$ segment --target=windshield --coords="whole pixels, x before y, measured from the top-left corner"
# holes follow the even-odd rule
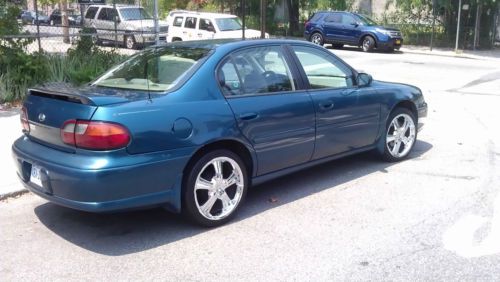
[[[107,87],[134,90],[154,91],[161,92],[173,88],[196,63],[207,55],[210,50],[203,48],[180,47],[170,46],[171,47],[154,48],[148,49],[133,56],[124,62],[107,72],[93,83],[93,85]]]
[[[378,26],[378,24],[374,21],[368,17],[361,15],[356,15],[363,25],[368,26]]]
[[[242,26],[239,20],[239,18],[235,17],[233,18],[221,18],[215,19],[215,21],[220,31],[240,30],[242,29]]]
[[[137,20],[152,19],[152,16],[147,13],[143,8],[122,8],[124,9],[120,9],[120,12],[122,17],[125,21],[130,20]]]

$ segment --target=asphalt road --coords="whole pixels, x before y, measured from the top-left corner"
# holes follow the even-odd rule
[[[384,163],[369,153],[328,163],[252,188],[236,220],[220,228],[205,229],[192,226],[183,219],[159,209],[115,214],[96,215],[58,207],[30,194],[0,203],[0,272],[3,280],[175,280],[254,280],[258,281],[279,280],[399,280],[433,280],[498,281],[500,277],[500,132],[497,124],[500,119],[500,63],[487,60],[478,60],[407,54],[364,53],[351,50],[334,51],[356,68],[372,74],[375,79],[415,84],[421,87],[430,106],[428,118],[410,159],[400,163]]]

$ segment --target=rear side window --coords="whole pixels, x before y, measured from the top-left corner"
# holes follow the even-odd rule
[[[228,58],[224,62],[217,71],[218,81],[225,96],[249,95],[264,93],[274,93],[279,92],[292,91],[296,89],[296,85],[288,65],[283,55],[282,48],[276,45],[271,47],[261,47],[248,49],[234,53]]]
[[[89,7],[87,11],[85,17],[87,19],[94,19],[96,14],[98,10],[98,7]]]
[[[183,21],[183,17],[175,17],[174,21],[173,22],[173,26],[180,27],[181,27]]]
[[[106,20],[107,18],[107,8],[102,8],[99,13],[98,18],[100,20]]]
[[[309,20],[310,21],[315,22],[319,20],[323,15],[323,13],[317,13],[313,14]]]
[[[314,48],[301,46],[293,46],[293,49],[299,60],[308,79],[310,85],[312,89],[335,88],[344,88],[353,86],[353,79],[352,72],[349,67],[324,52]]]
[[[185,23],[185,28],[192,28],[192,29],[196,28],[197,18],[193,17],[187,17]]]

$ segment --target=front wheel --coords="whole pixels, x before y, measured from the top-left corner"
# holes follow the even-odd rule
[[[416,141],[417,136],[416,121],[415,115],[407,109],[403,108],[396,108],[390,115],[386,126],[383,157],[386,160],[391,162],[400,161],[408,156]]]
[[[312,34],[310,38],[310,42],[311,42],[317,45],[323,46],[324,42],[323,36],[318,32]]]
[[[135,49],[136,45],[136,43],[133,35],[127,35],[124,40],[125,42],[125,47],[128,49]]]
[[[238,208],[245,198],[248,184],[248,177],[245,165],[239,156],[232,152],[227,150],[217,150],[209,153],[200,158],[191,168],[188,173],[183,189],[183,212],[192,220],[196,223],[208,227],[212,227],[224,224],[234,216]]]
[[[364,52],[370,52],[374,49],[375,45],[375,39],[370,36],[366,36],[363,40],[362,44],[362,48]]]

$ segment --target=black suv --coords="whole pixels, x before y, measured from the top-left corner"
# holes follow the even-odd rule
[[[304,35],[306,39],[318,45],[331,44],[336,48],[340,48],[344,45],[349,45],[361,47],[366,52],[372,51],[375,48],[382,50],[392,51],[397,50],[402,46],[403,40],[400,30],[394,28],[384,27],[379,25],[368,17],[356,13],[336,11],[322,11],[314,14],[305,24],[305,30]]]

